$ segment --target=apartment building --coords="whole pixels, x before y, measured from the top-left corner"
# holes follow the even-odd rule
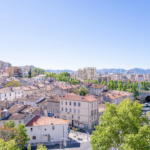
[[[89,94],[94,95],[100,95],[103,91],[107,91],[108,89],[109,88],[105,85],[97,84],[93,84],[89,86],[88,85],[88,90]]]
[[[25,67],[24,65],[24,72],[29,72],[31,69],[31,73],[35,67],[32,65],[28,66],[27,64]]]
[[[97,69],[93,67],[85,67],[87,68],[79,69],[76,71],[76,79],[87,80],[88,79],[92,80],[93,78],[97,76]]]
[[[111,80],[122,80],[122,77],[123,75],[119,73],[116,73],[111,75]]]
[[[5,87],[5,88],[0,89],[0,99],[3,100],[8,100],[12,101],[17,98],[22,97],[24,93],[23,89],[20,87],[12,87],[14,88],[9,87]]]
[[[22,77],[22,71],[21,67],[8,67],[10,68],[6,68],[6,72],[10,74],[10,77],[16,77],[17,78]]]
[[[80,96],[72,93],[69,93],[62,97],[61,96],[60,103],[60,118],[64,119],[69,120],[69,124],[70,126],[74,126],[80,128],[89,129],[93,129],[95,125],[98,125],[98,119],[99,121],[98,112],[98,108],[99,106],[98,99],[97,99],[91,95],[84,96]]]
[[[136,75],[135,80],[137,81],[141,81],[139,82],[144,81],[144,76],[142,75]]]
[[[11,67],[11,64],[7,62],[4,62],[0,60],[0,70],[3,70],[7,67]]]
[[[45,116],[49,116],[50,117],[54,116],[55,118],[59,118],[60,117],[59,113],[60,107],[60,98],[62,98],[58,95],[53,95],[49,96],[46,96],[46,99],[40,103],[39,102],[39,107],[43,108],[43,109]]]
[[[98,97],[100,105],[102,103],[110,102],[108,103],[112,104],[116,104],[117,105],[121,103],[124,99],[129,98],[131,99],[129,100],[134,100],[134,94],[132,93],[122,91],[118,91],[112,90],[113,91],[104,92],[101,94],[102,95]]]

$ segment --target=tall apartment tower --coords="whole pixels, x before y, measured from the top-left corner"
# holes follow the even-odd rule
[[[97,69],[94,67],[85,67],[87,68],[79,69],[76,71],[76,78],[78,79],[85,80],[90,79],[91,80],[95,77],[97,76]]]

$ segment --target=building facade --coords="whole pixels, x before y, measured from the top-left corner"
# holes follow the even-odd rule
[[[71,93],[69,93],[62,97],[61,96],[60,105],[60,118],[64,119],[69,120],[69,124],[70,126],[74,126],[79,128],[83,128],[87,130],[88,129],[93,129],[95,125],[98,125],[98,119],[99,121],[98,114],[98,108],[99,102],[98,104],[98,99],[95,98],[91,95],[85,96],[81,96]]]
[[[10,67],[6,69],[6,72],[10,74],[10,77],[16,77],[17,78],[22,77],[22,71],[21,67]]]
[[[92,80],[93,78],[97,76],[97,69],[93,67],[85,67],[87,68],[79,69],[76,71],[76,79],[87,80],[88,79]]]

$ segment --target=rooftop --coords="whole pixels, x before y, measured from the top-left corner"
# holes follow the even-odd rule
[[[28,122],[26,126],[28,127],[29,126],[35,126],[50,125],[58,125],[63,124],[67,124],[70,122],[68,120],[58,119],[59,118],[45,117],[35,116],[29,123]]]
[[[65,95],[66,96],[61,97],[61,100],[71,100],[84,101],[91,102],[99,100],[97,99],[91,95],[83,96],[77,95],[73,93],[69,93]]]

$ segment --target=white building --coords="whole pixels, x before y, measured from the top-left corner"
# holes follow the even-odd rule
[[[92,95],[82,96],[77,95],[73,93],[69,93],[62,97],[61,96],[60,103],[60,118],[64,119],[69,120],[69,124],[72,126],[78,127],[79,128],[90,129],[94,128],[95,125],[98,125],[98,119],[99,121],[98,114],[98,108],[99,102],[98,104],[98,99],[94,98]]]
[[[48,143],[58,142],[62,141],[62,138],[68,139],[68,126],[69,122],[68,120],[58,119],[50,117],[45,117],[35,116],[30,122],[26,124],[27,132],[30,135],[28,136],[32,139],[27,143],[41,143],[50,142]]]
[[[44,81],[45,80],[45,76],[47,75],[39,75],[36,77],[38,77],[40,81]]]
[[[76,79],[80,79],[85,80],[90,79],[91,80],[95,77],[97,76],[97,69],[93,67],[85,67],[87,68],[79,69],[76,71]]]
[[[5,87],[5,88],[0,89],[0,99],[2,100],[6,100],[4,99],[8,100],[13,101],[14,99],[22,97],[24,93],[23,89],[20,87],[12,87],[14,88],[9,87]]]
[[[136,75],[136,81],[144,81],[144,76],[142,75]]]

